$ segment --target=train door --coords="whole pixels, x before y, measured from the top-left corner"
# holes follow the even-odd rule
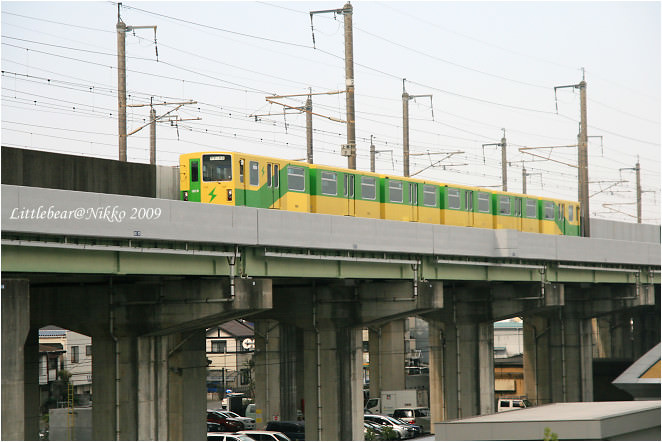
[[[519,231],[523,231],[523,218],[522,201],[522,197],[514,197],[514,204],[513,215],[515,219],[515,229]]]
[[[419,220],[418,193],[418,183],[409,183],[409,199],[411,210],[410,221],[418,222]]]
[[[474,226],[474,192],[466,189],[465,194],[465,200],[466,222],[466,226]]]
[[[351,216],[356,216],[355,183],[355,175],[346,173],[344,175],[344,195],[346,199],[346,215]]]
[[[199,157],[194,159],[190,159],[189,166],[190,173],[189,176],[189,201],[201,202],[201,186],[200,165],[200,161]]]
[[[280,195],[279,165],[272,163],[267,163],[267,189],[271,197],[271,203],[270,208],[280,209],[281,204]]]
[[[246,163],[245,158],[239,158],[238,162],[239,176],[239,182],[236,187],[235,192],[235,205],[246,205],[246,178],[245,174],[246,168]]]

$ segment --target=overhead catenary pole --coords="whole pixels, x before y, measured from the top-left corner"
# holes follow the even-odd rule
[[[635,168],[636,174],[636,186],[637,208],[637,223],[642,223],[642,201],[641,196],[642,192],[641,188],[640,165],[638,158]]]
[[[507,152],[506,154],[507,143],[505,133],[505,129],[501,129],[503,130],[503,136],[501,139],[500,143],[492,143],[482,144],[483,148],[487,146],[497,146],[501,147],[501,153],[502,161],[501,159],[502,167],[502,189],[505,193],[507,190]]]
[[[402,95],[403,109],[403,176],[408,177],[410,176],[409,159],[410,159],[409,138],[409,100],[422,97],[430,97],[431,101],[433,96],[429,94],[425,95],[409,95],[405,89],[405,83],[406,79],[403,79],[403,91]]]
[[[310,12],[313,43],[315,45],[314,29],[312,23],[313,14],[326,13],[343,14],[344,18],[345,62],[346,106],[347,143],[341,147],[341,155],[348,157],[348,169],[356,169],[356,140],[355,117],[355,105],[354,94],[355,90],[354,79],[353,46],[353,27],[352,22],[353,8],[349,1],[341,9],[337,9],[314,11]]]
[[[313,141],[312,118],[312,99],[310,94],[306,101],[305,107],[306,115],[306,128],[307,150],[307,162],[313,165]]]
[[[128,26],[121,20],[120,11],[122,3],[118,3],[118,21],[116,26],[117,38],[117,54],[118,88],[118,133],[119,155],[119,161],[127,162],[127,137],[132,134],[127,134],[126,110],[127,106],[126,91],[126,55],[125,38],[126,32],[149,28],[154,30],[154,40],[156,55],[156,59],[158,62],[158,49],[156,46],[156,26]]]
[[[527,173],[525,167],[522,167],[522,193],[525,194],[527,193],[526,184],[527,186],[527,179],[526,181]]]
[[[376,152],[375,147],[373,141],[373,135],[371,135],[370,154],[370,171],[374,173],[375,171],[375,158]]]
[[[150,164],[155,166],[156,162],[156,122],[157,118],[156,115],[156,111],[152,105],[150,108]]]
[[[587,83],[583,77],[580,83],[573,85],[560,86],[554,87],[555,93],[557,89],[566,88],[580,89],[580,125],[578,137],[578,197],[580,205],[581,236],[590,237],[589,183],[588,170],[588,144],[586,94]]]
[[[346,99],[347,125],[347,142],[350,152],[348,159],[348,169],[356,169],[356,144],[355,125],[354,76],[353,49],[353,39],[352,20],[353,10],[352,5],[348,2],[343,6],[345,39],[345,58],[346,86],[347,90]]]
[[[125,47],[125,43],[126,25],[122,22],[119,11],[122,3],[118,3],[118,21],[116,26],[117,36],[117,59],[118,81],[118,129],[119,161],[127,162],[127,133],[126,118],[126,70]]]

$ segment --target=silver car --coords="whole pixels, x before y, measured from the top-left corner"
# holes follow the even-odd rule
[[[413,430],[397,420],[387,416],[381,415],[364,415],[364,420],[367,421],[376,423],[393,429],[398,437],[398,439],[407,439],[413,437]]]

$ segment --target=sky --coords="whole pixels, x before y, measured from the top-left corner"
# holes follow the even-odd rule
[[[661,58],[660,2],[440,2],[354,1],[352,7],[357,153],[357,169],[370,170],[370,140],[376,148],[376,172],[402,176],[403,88],[411,95],[433,95],[409,100],[410,175],[434,181],[501,189],[501,150],[496,145],[506,133],[508,190],[521,193],[525,168],[527,194],[577,200],[577,140],[580,116],[579,89],[554,87],[577,85],[584,77],[587,87],[590,215],[597,218],[636,222],[635,164],[641,162],[643,222],[660,224],[660,114]],[[307,94],[312,92],[314,163],[347,167],[347,159],[339,151],[347,141],[345,99],[344,20],[341,14],[309,12],[342,9],[344,2],[156,2],[69,2],[6,2],[1,3],[2,61],[1,145],[104,158],[118,159],[117,84],[117,13],[128,27],[156,26],[156,42],[153,28],[140,28],[126,34],[128,133],[147,124],[151,102],[160,118],[157,128],[157,165],[177,166],[179,154],[201,151],[234,151],[298,160],[306,157],[306,114],[266,101],[269,96],[299,95],[272,100],[295,108],[303,105]],[[128,136],[128,161],[149,163],[149,127]]]

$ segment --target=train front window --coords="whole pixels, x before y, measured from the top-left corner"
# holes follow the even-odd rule
[[[203,181],[207,182],[216,181],[232,181],[232,172],[231,155],[203,155]]]

